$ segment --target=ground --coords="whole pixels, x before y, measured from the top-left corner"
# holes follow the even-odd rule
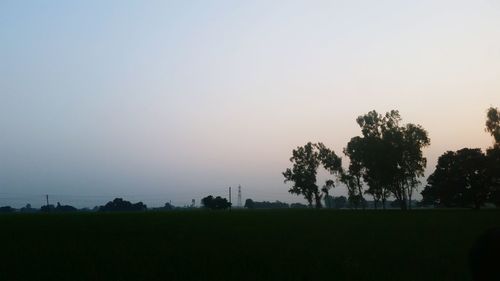
[[[500,210],[418,210],[410,211],[290,210],[234,211],[185,211],[130,213],[23,214],[0,215],[0,280],[255,280],[471,280],[466,256],[476,238],[489,227],[500,226]]]

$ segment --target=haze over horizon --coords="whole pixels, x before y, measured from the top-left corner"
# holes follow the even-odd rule
[[[487,107],[500,105],[500,1],[325,1],[201,1],[0,1],[0,199],[0,205],[24,206],[27,202],[39,207],[44,201],[42,195],[51,194],[51,201],[83,207],[93,207],[118,197],[158,207],[168,201],[182,206],[207,195],[226,195],[228,185],[233,187],[233,202],[236,202],[236,186],[243,186],[243,197],[267,201],[303,202],[302,197],[290,195],[281,173],[288,167],[292,149],[309,141],[325,143],[346,161],[342,151],[350,138],[361,133],[355,118],[374,109],[381,113],[394,109],[399,110],[404,123],[421,124],[429,133],[432,145],[424,150],[428,160],[427,175],[433,171],[438,157],[446,151],[465,147],[486,149],[493,143],[492,137],[484,131]],[[345,195],[345,189],[338,185],[332,192],[334,196]]]

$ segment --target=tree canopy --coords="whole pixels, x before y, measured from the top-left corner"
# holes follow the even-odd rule
[[[498,108],[490,107],[487,112],[486,129],[486,131],[490,133],[494,138],[495,142],[495,146],[500,146],[500,111]]]
[[[400,125],[401,119],[399,111],[393,110],[384,115],[371,111],[364,115],[360,116],[356,120],[361,129],[362,136],[353,137],[349,142],[343,153],[350,158],[349,168],[341,175],[341,181],[345,183],[349,191],[350,201],[356,203],[363,195],[363,183],[361,179],[369,186],[365,192],[373,196],[376,205],[380,200],[385,207],[385,202],[390,195],[394,196],[400,204],[402,209],[406,209],[409,205],[413,192],[419,184],[418,178],[422,177],[427,163],[422,150],[431,143],[426,130],[419,125],[410,124]]]
[[[486,157],[480,149],[473,149],[465,148],[455,152],[449,151],[440,156],[435,171],[428,177],[428,184],[423,193],[424,201],[432,203],[436,205],[447,207],[464,207],[473,206],[478,209],[486,200],[489,196],[489,188],[487,183],[486,170]]]
[[[313,206],[313,200],[316,207],[321,209],[322,205],[321,201],[324,195],[327,195],[329,191],[334,185],[334,181],[330,179],[326,181],[324,185],[320,188],[316,183],[317,179],[317,171],[321,164],[327,171],[333,174],[340,172],[341,168],[341,158],[336,155],[334,151],[329,149],[323,143],[313,143],[309,142],[302,147],[298,147],[292,151],[292,156],[290,159],[294,167],[286,169],[286,171],[282,173],[285,178],[285,182],[292,182],[293,184],[289,191],[290,193],[298,195],[303,195],[310,207]]]

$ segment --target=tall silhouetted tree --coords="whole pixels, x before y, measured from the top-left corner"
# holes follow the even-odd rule
[[[341,159],[331,150],[325,147],[322,143],[314,144],[310,142],[307,144],[292,151],[292,156],[289,160],[293,163],[293,167],[288,169],[282,173],[285,178],[285,182],[293,182],[293,186],[289,190],[290,193],[299,195],[303,195],[308,202],[310,207],[312,206],[314,200],[316,208],[322,208],[321,200],[324,195],[328,194],[329,189],[335,186],[333,180],[327,180],[324,186],[320,189],[316,183],[317,168],[321,165],[332,174],[339,172],[341,168]]]
[[[500,110],[497,108],[490,107],[487,112],[486,130],[494,137],[495,142],[495,146],[500,146]]]
[[[493,203],[498,207],[500,207],[500,110],[497,108],[490,107],[487,112],[486,130],[493,136],[495,142],[492,147],[487,149],[486,155],[487,159],[487,168],[486,173],[490,180],[490,186],[491,192],[489,200]]]
[[[401,119],[398,111],[392,110],[383,116],[375,111],[371,111],[364,115],[360,116],[356,120],[362,131],[362,137],[353,137],[343,151],[350,159],[352,166],[344,180],[348,186],[358,186],[358,195],[362,195],[362,185],[360,180],[361,176],[368,186],[366,193],[372,194],[376,207],[380,201],[385,208],[387,197],[392,194],[400,203],[401,209],[406,209],[409,205],[413,192],[419,184],[418,178],[422,176],[426,166],[426,159],[423,155],[422,149],[430,144],[427,132],[419,125],[410,124],[400,125]],[[354,176],[357,180],[353,183]]]

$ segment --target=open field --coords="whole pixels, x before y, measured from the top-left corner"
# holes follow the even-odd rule
[[[242,211],[227,212],[191,211],[134,213],[22,214],[0,215],[0,235],[1,247],[0,280],[250,280],[470,280],[466,254],[477,236],[487,228],[500,225],[500,211],[438,210],[413,211],[405,213],[398,211],[269,210],[265,211]]]

